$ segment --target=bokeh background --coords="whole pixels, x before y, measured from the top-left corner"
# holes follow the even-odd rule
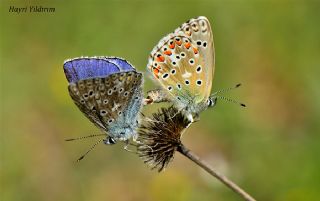
[[[65,143],[65,138],[101,133],[80,112],[73,103],[67,92],[67,85],[62,66],[64,59],[81,56],[112,55],[126,58],[139,70],[145,72],[148,54],[162,37],[190,18],[201,15],[208,17],[212,24],[216,51],[216,68],[212,91],[242,83],[244,87],[225,94],[248,104],[245,109],[233,104],[220,101],[216,107],[201,114],[201,121],[192,125],[183,136],[184,144],[259,200],[294,201],[318,200],[320,196],[320,125],[320,92],[319,88],[320,50],[319,1],[185,1],[27,1],[1,1],[1,178],[1,201],[99,201],[103,200],[122,201],[178,201],[241,200],[237,195],[178,153],[163,173],[152,172],[136,155],[123,151],[123,145],[107,146],[100,145],[80,163],[74,162],[96,139]],[[56,7],[55,13],[8,13],[9,6],[31,6]],[[145,91],[154,87],[154,83],[146,76]],[[148,115],[160,105],[148,107],[144,112]]]

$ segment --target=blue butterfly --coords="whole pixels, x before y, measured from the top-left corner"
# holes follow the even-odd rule
[[[64,71],[69,84],[68,89],[71,97],[77,106],[92,123],[106,133],[107,137],[102,140],[105,144],[114,144],[118,141],[125,141],[127,144],[131,137],[135,140],[138,138],[136,130],[138,126],[139,111],[142,106],[143,95],[142,90],[143,77],[142,73],[137,72],[135,68],[126,60],[116,57],[81,57],[68,60],[64,62]]]

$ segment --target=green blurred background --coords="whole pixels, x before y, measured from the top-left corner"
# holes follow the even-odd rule
[[[225,95],[244,101],[249,106],[244,109],[236,105],[219,101],[216,108],[201,113],[201,121],[192,125],[183,136],[184,144],[259,200],[293,201],[318,200],[320,196],[320,125],[320,94],[319,89],[320,57],[320,5],[318,1],[128,1],[30,1],[1,1],[1,195],[3,201],[99,201],[103,200],[122,201],[178,201],[241,200],[238,196],[178,153],[173,161],[163,173],[152,171],[135,155],[124,151],[122,144],[111,146],[99,146],[80,163],[74,162],[96,139],[65,143],[66,138],[100,133],[76,108],[67,92],[67,85],[62,66],[64,59],[81,56],[110,55],[124,57],[141,71],[145,72],[148,54],[162,37],[190,18],[201,15],[208,17],[212,25],[216,50],[216,67],[213,90],[229,87],[239,82],[244,86]],[[9,6],[31,6],[56,7],[55,13],[8,13]],[[153,82],[146,75],[145,90],[154,88]],[[158,106],[151,106],[144,112],[149,113],[156,110]]]

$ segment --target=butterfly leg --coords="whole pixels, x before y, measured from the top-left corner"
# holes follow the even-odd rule
[[[138,134],[134,134],[132,140],[133,138],[133,142],[138,143],[136,144],[141,145],[144,143],[139,140],[138,139],[139,135],[138,137]]]
[[[146,101],[145,100],[145,105],[154,103],[169,102],[171,101],[168,96],[166,92],[164,90],[160,89],[155,89],[157,90],[151,90],[147,92],[147,98],[145,99]]]
[[[131,153],[136,153],[136,151],[131,150],[127,147],[129,147],[129,145],[133,145],[134,147],[134,145],[130,143],[128,139],[124,141],[125,143],[124,150],[125,150]]]

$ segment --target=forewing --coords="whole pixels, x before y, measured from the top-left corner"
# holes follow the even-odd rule
[[[105,77],[120,72],[135,71],[134,67],[130,63],[124,59],[117,57],[105,57],[99,56],[97,57],[82,57],[71,59],[66,60],[64,63],[64,71],[67,79],[69,83],[87,79],[101,77],[99,78]]]

